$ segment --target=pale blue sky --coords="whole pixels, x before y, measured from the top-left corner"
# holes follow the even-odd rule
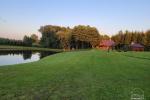
[[[55,25],[68,26],[72,27],[76,25],[82,24],[85,25],[89,25],[97,27],[100,33],[104,33],[110,35],[115,34],[120,30],[125,30],[127,29],[132,31],[133,30],[144,31],[150,29],[150,0],[0,0],[0,37],[6,37],[20,39],[26,34],[31,35],[29,34],[35,33],[39,35],[38,28],[39,30],[40,26],[50,24]]]

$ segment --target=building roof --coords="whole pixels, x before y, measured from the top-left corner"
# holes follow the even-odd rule
[[[144,46],[138,43],[134,43],[130,45],[132,46],[130,47],[140,48],[144,48]]]
[[[115,44],[115,42],[111,40],[103,40],[100,42],[100,46],[109,46],[107,47],[111,46],[114,46]]]

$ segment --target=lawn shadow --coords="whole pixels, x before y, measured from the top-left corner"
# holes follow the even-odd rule
[[[140,57],[133,56],[129,55],[124,55],[124,56],[133,58],[146,60],[150,60],[150,58]]]

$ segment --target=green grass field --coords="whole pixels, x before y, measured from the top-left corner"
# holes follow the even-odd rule
[[[109,52],[97,50],[89,50],[87,51],[83,51],[65,52],[56,54],[45,58],[39,61],[31,63],[8,66],[4,66],[0,67],[0,100],[130,100],[131,96],[131,92],[136,88],[139,88],[144,91],[144,96],[145,100],[150,100],[150,52]]]

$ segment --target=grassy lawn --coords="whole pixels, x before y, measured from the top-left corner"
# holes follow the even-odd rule
[[[94,50],[89,50],[87,51],[83,51],[65,52],[56,54],[45,58],[39,61],[26,64],[22,64],[9,66],[4,66],[0,67],[0,100],[42,100],[130,100],[132,89],[139,88],[144,91],[144,96],[145,100],[150,100],[150,52],[111,52],[109,53],[104,51]]]
[[[54,51],[59,52],[63,50],[59,49],[54,49],[46,48],[32,47],[16,46],[10,46],[4,45],[0,45],[0,51],[5,50],[5,51],[9,50],[7,51],[14,50],[26,50],[39,51]]]

